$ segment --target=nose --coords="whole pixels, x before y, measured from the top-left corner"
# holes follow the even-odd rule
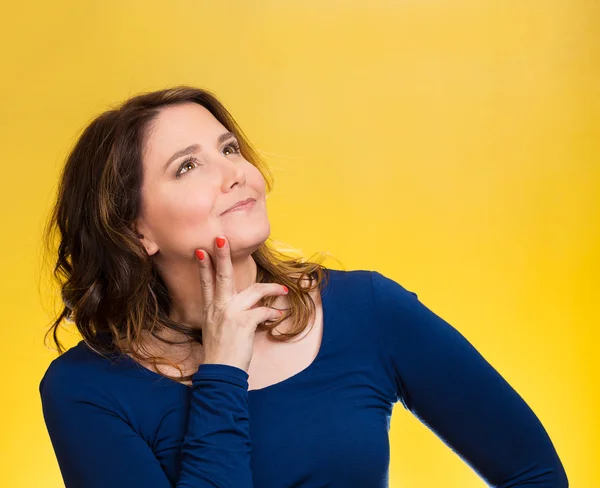
[[[220,163],[222,175],[222,191],[226,192],[236,184],[244,186],[246,181],[246,175],[242,165],[231,160],[226,157],[222,157]]]

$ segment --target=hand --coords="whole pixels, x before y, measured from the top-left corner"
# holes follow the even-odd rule
[[[202,250],[196,250],[196,256],[199,263],[203,306],[202,339],[204,350],[204,363],[226,364],[240,368],[248,372],[253,352],[254,337],[257,325],[265,321],[277,319],[282,315],[280,311],[270,307],[253,307],[262,298],[269,295],[285,295],[288,291],[285,286],[274,283],[254,283],[239,293],[236,293],[233,269],[228,240],[217,237],[215,272],[209,254]],[[219,248],[219,243],[224,246]]]

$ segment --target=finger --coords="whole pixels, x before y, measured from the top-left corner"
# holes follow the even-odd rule
[[[197,249],[195,252],[197,260],[199,263],[199,275],[201,286],[201,300],[203,305],[206,306],[212,302],[214,298],[214,274],[213,267],[210,256],[205,250]]]
[[[235,304],[235,308],[239,310],[248,310],[254,308],[259,300],[268,295],[281,296],[289,294],[286,286],[275,283],[254,283],[254,284],[245,289],[234,297]]]
[[[225,305],[235,294],[234,273],[230,253],[230,246],[226,236],[218,236],[215,240],[215,261],[215,283],[214,300],[216,305]]]
[[[249,322],[255,328],[261,323],[271,320],[275,320],[280,318],[283,314],[282,312],[273,308],[267,307],[258,307],[248,311],[247,314]]]

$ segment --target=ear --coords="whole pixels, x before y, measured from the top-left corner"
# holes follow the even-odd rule
[[[154,255],[158,250],[158,246],[152,236],[152,233],[149,227],[145,223],[141,218],[133,224],[133,230],[142,244],[145,248],[147,252],[150,256]]]

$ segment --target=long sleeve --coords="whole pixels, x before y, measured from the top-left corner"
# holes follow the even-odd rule
[[[119,413],[110,394],[99,390],[91,378],[89,384],[73,383],[69,371],[62,367],[51,366],[40,383],[40,391],[45,421],[66,487],[71,488],[150,488],[170,488],[172,484],[146,441],[136,433],[125,417]],[[193,383],[187,429],[182,447],[182,459],[180,476],[175,486],[179,488],[252,488],[253,484],[250,466],[250,444],[248,402],[248,375],[243,369],[221,364],[202,364],[192,378]]]
[[[457,330],[421,303],[418,296],[375,270],[372,274],[373,297],[384,354],[396,384],[398,398],[406,408],[431,430],[484,480],[492,487],[503,488],[524,486],[542,488],[567,488],[568,481],[564,468],[546,431],[532,410],[507,382]]]

